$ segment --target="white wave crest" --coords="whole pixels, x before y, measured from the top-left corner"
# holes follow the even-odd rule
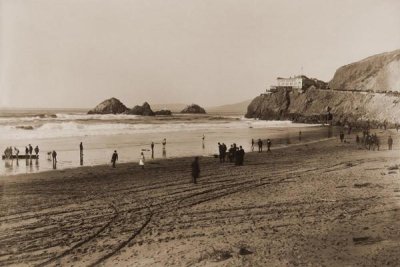
[[[289,121],[267,121],[243,119],[236,121],[228,121],[189,123],[178,122],[158,123],[154,124],[148,123],[125,123],[77,122],[70,121],[68,122],[48,122],[38,126],[31,130],[17,128],[17,126],[4,125],[0,125],[0,139],[31,139],[54,138],[69,137],[92,136],[117,135],[124,134],[149,133],[188,131],[204,130],[211,129],[267,128],[280,127],[304,127],[312,125],[296,124]]]

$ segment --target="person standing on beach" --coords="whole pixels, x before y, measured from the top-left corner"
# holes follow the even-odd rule
[[[271,150],[270,149],[272,144],[270,139],[267,139],[267,152],[271,152]]]
[[[340,140],[343,144],[344,138],[344,132],[342,131],[340,131]]]
[[[151,155],[153,156],[151,156],[153,160],[154,158],[154,142],[152,142],[151,145]]]
[[[39,153],[39,148],[37,145],[34,150],[34,151],[36,155],[37,157]]]
[[[139,161],[139,165],[140,165],[142,169],[144,169],[145,163],[145,157],[143,152],[141,152],[141,155]]]
[[[116,150],[115,150],[112,156],[111,163],[112,163],[112,167],[115,168],[116,166],[116,162],[118,159],[118,154]]]
[[[254,150],[254,145],[255,143],[253,138],[252,137],[251,144],[251,148],[253,152]]]
[[[374,135],[374,141],[378,151],[380,150],[380,140],[376,133]]]
[[[55,168],[57,161],[57,153],[54,149],[52,152],[52,156],[53,168]]]
[[[28,147],[29,147],[29,152],[30,156],[32,156],[33,148],[30,143]]]
[[[299,131],[299,135],[298,139],[299,137],[299,142],[301,142],[302,138],[302,133],[303,132]]]
[[[244,150],[241,145],[236,153],[237,155],[235,161],[235,165],[238,166],[239,166],[243,165],[244,159],[244,154],[245,154]]]
[[[27,156],[29,152],[29,151],[28,147],[25,147],[25,156]]]
[[[391,136],[392,135],[389,135],[388,140],[388,149],[391,150],[392,150],[393,140]]]
[[[222,160],[223,156],[223,147],[219,141],[218,143],[219,158],[220,163],[224,162],[223,161],[223,158]]]
[[[197,157],[195,157],[194,160],[191,165],[192,173],[192,182],[195,184],[197,184],[197,178],[198,178],[200,173],[199,158]]]
[[[230,163],[234,162],[233,161],[234,155],[234,151],[233,151],[234,149],[232,144],[230,148],[228,151],[228,158]]]
[[[262,151],[263,143],[261,139],[259,139],[258,142],[258,152],[261,153]]]
[[[14,146],[14,150],[17,160],[18,160],[19,153],[19,149],[15,147]]]
[[[164,138],[162,143],[164,151],[166,149],[166,145],[167,141],[166,143],[166,138]]]
[[[222,161],[225,162],[226,155],[227,149],[227,148],[226,144],[222,143],[222,153],[223,151],[222,156]]]
[[[83,153],[83,144],[81,141],[79,146],[80,150],[80,154],[82,157]]]

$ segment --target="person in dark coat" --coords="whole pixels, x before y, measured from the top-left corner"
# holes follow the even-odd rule
[[[194,160],[191,165],[192,173],[192,182],[195,184],[197,184],[197,178],[198,178],[200,173],[199,158],[197,157],[195,157]]]
[[[227,148],[226,144],[222,143],[222,153],[223,151],[222,159],[224,163],[225,161],[226,156]]]
[[[388,149],[391,150],[392,150],[393,140],[391,136],[389,134],[388,141]]]
[[[240,166],[243,165],[245,152],[243,148],[241,147],[243,146],[240,146],[237,152],[237,157],[235,162],[235,166],[236,165]]]
[[[151,158],[154,159],[154,142],[152,142],[151,145]]]
[[[37,157],[39,153],[39,148],[37,145],[34,150],[36,155]]]
[[[223,147],[221,143],[219,141],[218,144],[219,156],[219,160],[221,164],[223,161]]]
[[[343,142],[344,140],[344,133],[342,130],[340,133],[340,141]]]
[[[229,162],[232,163],[234,158],[234,148],[232,144],[228,152],[228,154]]]
[[[81,141],[79,146],[80,150],[80,153],[82,156],[83,152],[83,144]]]
[[[116,166],[116,161],[118,161],[118,154],[116,150],[115,150],[112,156],[111,163],[112,163],[112,167],[115,168]]]
[[[253,138],[252,137],[251,143],[251,147],[252,151],[254,151],[254,147],[255,143]]]
[[[53,168],[55,169],[56,168],[57,160],[57,153],[54,149],[52,152],[52,158]]]
[[[32,155],[33,149],[33,148],[30,143],[28,147],[29,147],[29,154]]]
[[[261,153],[262,151],[263,143],[261,139],[259,139],[258,142],[258,152]]]

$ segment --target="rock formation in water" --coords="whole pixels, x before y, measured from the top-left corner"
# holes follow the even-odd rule
[[[400,49],[393,51],[372,56],[357,62],[340,67],[336,72],[333,78],[329,83],[329,88],[336,90],[346,90],[369,91],[379,92],[400,91]]]
[[[172,114],[172,112],[171,111],[166,109],[161,109],[163,110],[156,111],[154,112],[157,117],[159,115],[164,116],[171,116]]]
[[[153,116],[155,115],[150,106],[147,102],[144,102],[142,106],[137,105],[131,109],[127,111],[126,110],[126,114],[136,115],[147,116]]]
[[[337,70],[328,90],[311,87],[301,91],[282,88],[273,93],[263,94],[255,98],[248,107],[246,117],[270,120],[275,119],[287,119],[299,122],[318,123],[325,122],[329,110],[333,117],[333,123],[339,125],[349,124],[358,125],[373,124],[377,125],[385,122],[389,124],[400,123],[400,65],[399,60],[400,49],[396,51],[373,56],[355,63],[342,67]]]
[[[185,108],[181,111],[181,113],[192,114],[206,114],[206,113],[205,109],[196,104],[191,104],[193,105],[190,105]]]
[[[113,97],[102,102],[95,107],[95,108],[88,111],[88,114],[118,114],[126,112],[128,109],[121,101]]]

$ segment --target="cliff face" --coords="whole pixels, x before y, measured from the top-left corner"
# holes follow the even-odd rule
[[[375,55],[354,63],[340,67],[336,72],[333,78],[329,83],[329,88],[336,90],[370,90],[375,92],[390,91],[400,91],[400,49],[391,52]]]
[[[128,108],[119,100],[115,98],[111,98],[102,102],[95,107],[95,108],[88,111],[88,114],[119,114],[124,112],[128,110]]]
[[[338,69],[329,84],[330,90],[316,89],[313,85],[303,93],[281,89],[274,93],[258,96],[249,104],[246,117],[250,118],[271,119],[287,119],[299,122],[319,123],[324,122],[329,110],[333,117],[333,123],[340,125],[348,123],[355,125],[365,125],[368,121],[372,124],[391,123],[400,123],[400,49],[392,52],[376,55],[342,67]],[[390,93],[383,93],[390,90]]]
[[[291,92],[283,90],[272,94],[258,96],[249,104],[246,117],[270,120],[281,120],[285,119],[292,120],[296,122],[317,123],[325,122],[328,109],[333,116],[333,123],[339,125],[343,125],[347,123],[354,125],[364,125],[369,121],[373,124],[386,122],[394,124],[400,122],[400,96],[389,95],[378,93],[352,92],[348,92],[329,90],[309,89],[305,93]]]

